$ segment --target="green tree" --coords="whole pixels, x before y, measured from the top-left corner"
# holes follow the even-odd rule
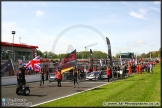
[[[143,52],[140,56],[143,58],[146,58],[146,54],[144,53]]]
[[[115,56],[115,58],[119,58],[120,56],[118,52]]]
[[[37,50],[37,56],[38,54],[41,58],[43,55],[43,53],[39,50]]]
[[[48,58],[48,53],[49,52],[45,51],[43,53],[43,58]]]

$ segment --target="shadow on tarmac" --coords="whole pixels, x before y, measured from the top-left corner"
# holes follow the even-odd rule
[[[48,96],[46,95],[40,95],[30,94],[27,96],[32,96],[41,97]]]
[[[93,89],[92,90],[92,91],[97,90],[107,89],[105,88],[95,88]]]

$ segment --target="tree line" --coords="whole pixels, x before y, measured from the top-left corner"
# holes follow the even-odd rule
[[[39,50],[37,50],[37,55],[38,55],[43,58],[56,59],[61,59],[66,57],[67,56],[67,52],[66,54],[64,53],[60,54],[56,54],[50,51],[50,52],[47,51],[43,52]],[[77,55],[77,59],[87,59],[89,56],[89,51],[81,51],[76,53]],[[99,59],[103,58],[107,58],[107,53],[99,51],[94,51],[93,54],[93,58],[98,58]]]
[[[38,55],[43,58],[54,59],[61,59],[66,57],[67,53],[66,54],[64,53],[60,54],[56,54],[50,51],[50,52],[47,51],[43,52],[39,50],[37,50],[37,55]],[[151,55],[151,57],[154,58],[161,56],[161,49],[160,47],[159,51],[151,51],[147,53],[138,54],[137,56],[143,58],[150,58],[150,53]],[[102,58],[106,59],[107,57],[107,53],[100,51],[93,51],[93,58],[100,59],[104,59]],[[81,52],[77,52],[77,59],[88,59],[89,55],[89,51],[79,51]],[[111,57],[113,58],[119,58],[119,53],[114,56]],[[133,55],[136,57],[136,54]]]

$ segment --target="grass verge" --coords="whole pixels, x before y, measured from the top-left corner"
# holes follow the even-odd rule
[[[115,105],[114,106],[119,102],[123,102],[120,104],[127,104],[128,106],[128,102],[149,102],[149,106],[154,106],[161,105],[161,62],[154,67],[153,68],[153,72],[152,74],[145,72],[144,72],[141,74],[135,74],[125,79],[119,80],[116,81],[98,88],[88,91],[75,95],[61,99],[44,104],[35,107],[85,107],[83,106],[90,107],[97,107],[110,106],[110,102],[118,102],[113,104]],[[135,106],[137,105],[132,105]]]

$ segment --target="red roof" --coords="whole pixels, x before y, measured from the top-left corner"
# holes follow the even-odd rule
[[[24,44],[13,43],[13,47],[17,47],[26,48],[38,48],[38,46],[36,46]],[[1,46],[12,46],[12,43],[6,42],[1,42]]]

